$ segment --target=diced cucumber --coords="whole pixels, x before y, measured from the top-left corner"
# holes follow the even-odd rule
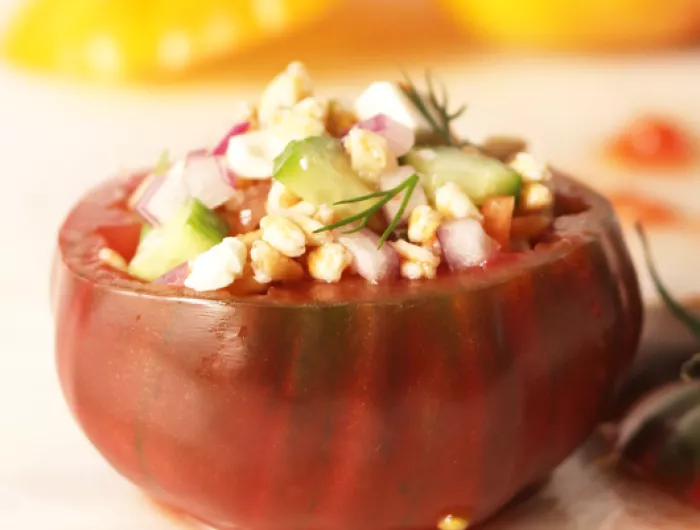
[[[466,151],[456,147],[435,147],[437,148],[414,149],[404,157],[406,163],[411,165],[426,177],[424,181],[426,190],[429,197],[434,198],[436,189],[447,182],[454,182],[470,197],[475,204],[480,205],[487,198],[493,196],[518,196],[522,185],[522,179],[520,175],[508,166],[497,160],[477,152]]]
[[[129,266],[129,272],[134,276],[147,281],[153,281],[175,267],[201,254],[220,242],[228,233],[229,229],[226,222],[196,199],[192,199],[170,220],[164,225],[150,230],[143,234],[135,255]]]
[[[301,198],[318,206],[325,204],[331,205],[337,202],[370,194],[376,191],[368,185],[353,171],[348,158],[339,140],[330,137],[318,136],[290,142],[285,149],[275,160],[273,178],[278,181]],[[361,202],[336,206],[336,211],[340,217],[348,217],[363,211],[368,207],[368,202]]]

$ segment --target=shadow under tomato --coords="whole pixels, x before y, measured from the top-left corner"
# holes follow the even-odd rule
[[[493,519],[479,526],[479,530],[503,530],[515,528],[556,528],[560,530],[574,530],[578,528],[576,522],[571,519],[566,510],[557,498],[546,495],[539,495],[545,483],[541,483],[522,492]]]

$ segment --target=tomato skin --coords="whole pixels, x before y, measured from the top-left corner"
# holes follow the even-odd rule
[[[440,515],[449,512],[478,523],[494,513],[522,489],[541,480],[588,436],[636,352],[642,317],[637,280],[610,205],[599,196],[563,177],[555,178],[559,190],[580,196],[589,210],[557,228],[561,241],[553,239],[546,250],[525,253],[498,264],[421,283],[399,282],[383,286],[310,284],[293,292],[276,286],[268,296],[237,297],[223,291],[199,297],[183,288],[140,284],[114,275],[90,260],[101,238],[91,235],[103,222],[93,204],[100,192],[80,202],[61,230],[55,296],[57,366],[66,401],[89,439],[118,471],[157,499],[221,529],[280,530],[297,527],[342,530],[435,527]]]
[[[700,507],[700,422],[700,382],[690,382],[665,385],[638,402],[621,424],[620,437],[618,441],[618,450],[623,462],[630,471],[660,488],[695,505]]]

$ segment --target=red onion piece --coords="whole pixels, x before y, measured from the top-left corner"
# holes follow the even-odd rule
[[[360,128],[372,131],[384,137],[387,141],[391,150],[396,157],[402,156],[408,153],[415,143],[415,133],[409,128],[390,117],[384,114],[378,114],[368,119],[360,122],[355,126]]]
[[[230,199],[235,192],[224,158],[220,156],[215,156],[197,152],[189,154],[186,160],[182,177],[191,197],[197,198],[210,209],[216,208]]]
[[[380,180],[379,186],[382,191],[386,191],[397,186],[417,172],[410,166],[401,166],[396,170],[383,176]],[[420,182],[414,190],[402,215],[401,221],[406,222],[414,208],[420,205],[428,204],[427,198]],[[395,218],[401,205],[405,191],[396,196],[383,207],[386,218],[390,220]]]
[[[475,219],[467,218],[444,222],[438,230],[438,236],[446,262],[452,270],[459,270],[471,267],[484,265],[488,259],[494,255],[499,249],[498,243],[487,235],[479,221]]]
[[[166,175],[156,175],[151,178],[149,184],[135,203],[134,210],[152,225],[159,225],[164,223],[179,211],[190,198],[189,192],[181,176],[181,172],[176,165],[174,169]]]
[[[225,136],[213,150],[211,154],[215,156],[224,156],[228,148],[228,144],[230,139],[235,136],[247,133],[251,127],[251,123],[249,121],[245,121],[237,124],[233,126]]]
[[[160,277],[153,281],[154,284],[161,284],[179,286],[184,286],[184,283],[190,272],[189,264],[185,262],[170,270]]]
[[[157,179],[158,176],[152,173],[141,180],[141,181],[131,194],[127,202],[128,207],[132,210],[136,210],[138,204],[149,189],[154,180]]]
[[[338,234],[338,240],[353,255],[353,266],[356,272],[371,283],[376,283],[397,276],[399,271],[399,256],[390,244],[385,244],[378,248],[379,238],[375,233],[366,228],[356,233],[350,234]]]

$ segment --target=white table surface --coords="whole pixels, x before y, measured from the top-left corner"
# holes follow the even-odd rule
[[[74,425],[62,400],[54,373],[51,320],[48,305],[48,271],[55,233],[67,209],[85,189],[120,169],[151,163],[165,146],[176,152],[212,141],[229,126],[236,99],[253,92],[254,86],[245,89],[223,86],[180,91],[120,91],[92,90],[18,75],[0,64],[0,182],[5,190],[0,213],[0,444],[0,530],[168,530],[178,525],[152,508],[142,496],[108,468]],[[567,168],[586,173],[599,169],[591,158],[592,146],[627,117],[649,108],[678,113],[692,123],[700,125],[700,54],[686,53],[647,59],[617,60],[495,59],[445,64],[441,71],[454,93],[463,94],[471,106],[461,126],[474,137],[509,130],[532,138],[537,152]],[[552,483],[526,507],[510,513],[492,528],[597,530],[658,528],[661,520],[666,530],[700,527],[700,517],[664,497],[609,480],[608,476],[573,459],[557,472]],[[668,250],[658,254],[672,286],[685,293],[700,293],[700,281],[695,278],[700,253],[688,251],[688,240],[668,236]],[[697,182],[674,183],[674,197],[683,197],[689,209],[694,209],[700,193]],[[376,71],[353,72],[351,89],[376,77]],[[332,92],[346,80],[330,77],[321,83],[321,88]]]

